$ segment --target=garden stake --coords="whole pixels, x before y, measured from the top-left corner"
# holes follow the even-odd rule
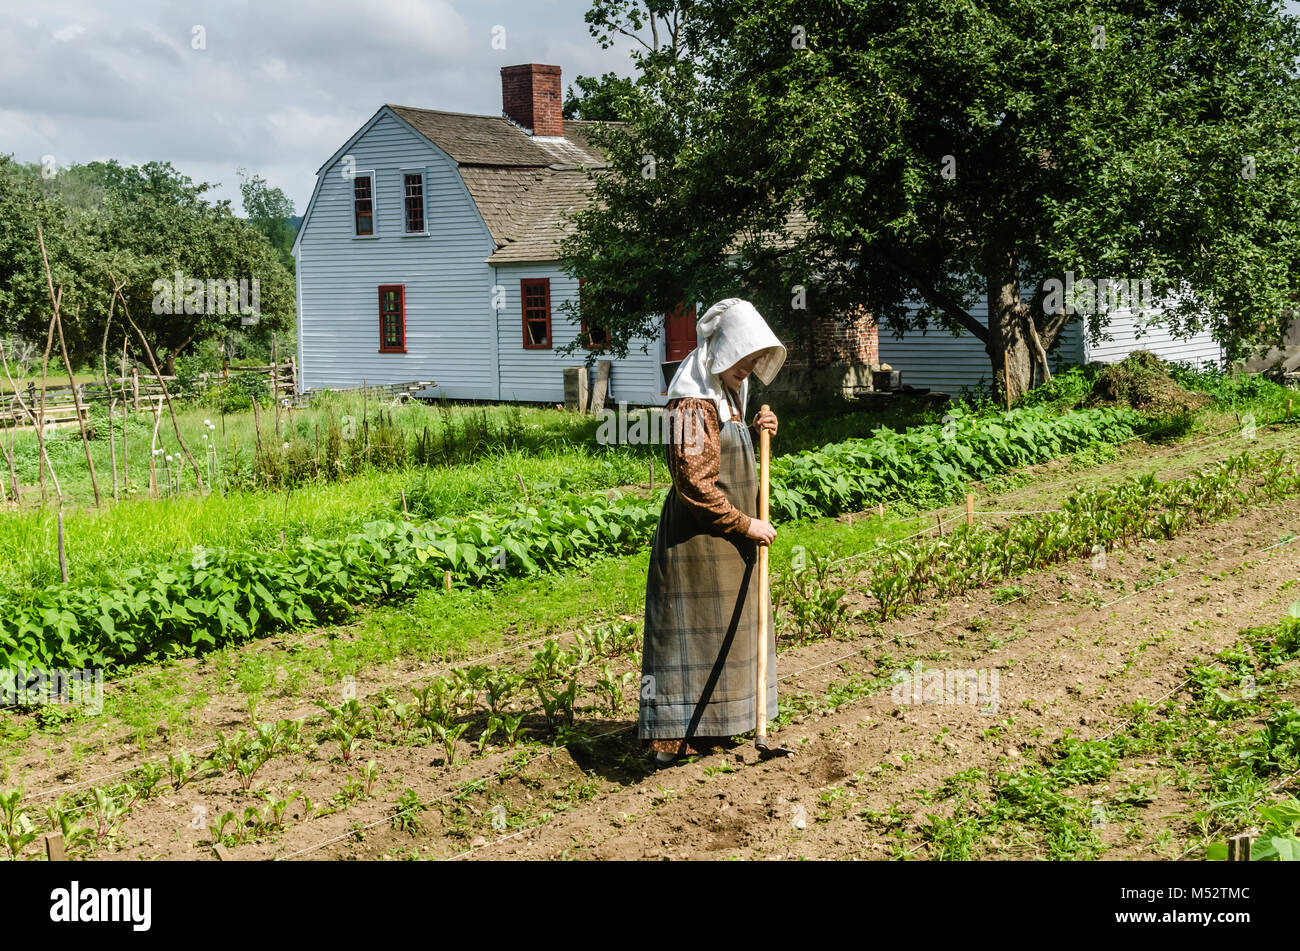
[[[755,746],[761,760],[776,756],[791,755],[794,751],[784,747],[769,745],[766,730],[767,655],[766,650],[767,630],[768,576],[769,545],[759,545],[758,556],[759,570],[757,642],[756,717]],[[770,432],[764,427],[760,433],[760,484],[758,517],[767,522],[769,513],[769,476]],[[771,408],[765,403],[760,410],[766,414]]]

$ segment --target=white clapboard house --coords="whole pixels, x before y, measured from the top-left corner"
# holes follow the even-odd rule
[[[563,367],[582,364],[582,356],[558,354],[557,348],[582,335],[586,347],[600,342],[558,309],[578,293],[577,282],[560,270],[556,260],[563,212],[589,204],[589,182],[583,167],[604,167],[604,155],[587,138],[592,123],[563,119],[560,67],[526,63],[501,69],[503,113],[492,117],[385,104],[322,165],[293,250],[297,261],[298,385],[302,391],[427,380],[438,385],[417,395],[471,400],[559,402],[564,399]],[[955,393],[991,375],[982,345],[968,334],[956,338],[943,331],[882,336],[864,314],[846,325],[819,328],[812,355],[789,344],[791,370],[804,363],[892,364],[905,383]],[[663,363],[679,360],[694,348],[696,304],[667,315],[655,339],[635,341],[628,357],[613,361],[608,397],[644,406],[664,403]],[[1074,325],[1058,352],[1064,363],[1119,359],[1132,349],[1145,348],[1172,359],[1218,359],[1218,348],[1208,337],[1179,341],[1156,329],[1138,340],[1134,320],[1121,313],[1111,323],[1112,342],[1090,345]]]

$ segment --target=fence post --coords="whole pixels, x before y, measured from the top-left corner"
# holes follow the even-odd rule
[[[134,365],[132,368],[132,388],[133,410],[139,412],[139,393],[138,370]]]
[[[66,861],[65,844],[62,833],[48,833],[43,836],[45,842],[47,858],[48,861]]]
[[[272,351],[271,382],[272,394],[275,401],[276,414],[275,421],[277,441],[281,438],[279,377],[278,379],[278,344],[277,335],[273,331],[272,338]]]
[[[968,493],[966,497],[966,523],[968,527],[972,527],[974,523],[974,494]]]
[[[1248,833],[1235,836],[1228,840],[1228,861],[1250,861],[1251,851],[1251,837]]]

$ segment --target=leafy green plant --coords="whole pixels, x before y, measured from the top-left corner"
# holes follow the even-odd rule
[[[189,752],[183,750],[176,754],[168,753],[167,773],[173,789],[178,791],[197,778],[198,774],[202,771],[202,767],[196,767]]]
[[[842,602],[847,592],[845,587],[833,583],[833,555],[810,551],[806,563],[794,569],[774,587],[774,615],[779,629],[793,630],[797,642],[834,637],[842,630],[848,618],[848,606]]]
[[[102,844],[107,840],[116,836],[122,823],[130,813],[130,806],[119,797],[111,796],[108,791],[99,787],[92,787],[93,798],[90,813],[94,821],[94,832],[97,844]]]
[[[409,788],[391,804],[396,808],[392,821],[393,827],[398,831],[406,832],[412,835],[418,834],[424,827],[419,815],[428,807],[419,800],[418,795]]]
[[[23,795],[23,787],[8,789],[0,794],[0,840],[11,858],[17,857],[24,847],[36,838],[36,830],[21,802]]]
[[[315,704],[322,708],[329,717],[330,722],[320,734],[318,738],[322,740],[333,740],[339,742],[341,759],[348,764],[359,740],[372,735],[372,724],[365,715],[365,709],[358,700],[352,697],[337,707],[319,699]]]
[[[90,847],[94,834],[94,830],[75,821],[75,813],[71,810],[56,806],[47,806],[45,810],[48,823],[51,830],[60,834],[63,840],[65,853],[69,855],[87,851]]]
[[[468,729],[469,723],[462,723],[455,725],[449,725],[434,721],[428,724],[431,735],[443,744],[447,765],[453,765],[457,762],[455,754],[456,748],[456,742]]]

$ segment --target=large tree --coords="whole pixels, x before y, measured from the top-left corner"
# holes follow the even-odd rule
[[[260,175],[250,175],[242,168],[237,170],[241,180],[240,188],[243,206],[249,222],[253,227],[264,235],[275,249],[286,270],[293,275],[296,271],[296,264],[291,251],[297,229],[294,223],[294,207],[291,199],[279,187],[273,187]]]
[[[99,355],[114,284],[120,284],[131,315],[170,374],[176,357],[197,341],[241,328],[239,281],[246,281],[248,305],[253,303],[253,281],[257,281],[258,331],[264,333],[293,326],[294,282],[269,240],[252,224],[234,216],[227,201],[210,202],[204,197],[209,185],[192,181],[165,162],[125,167],[113,160],[52,170],[52,175],[0,156],[0,330],[45,342],[50,312],[49,294],[37,244],[36,223],[41,222],[56,286],[63,287],[61,312],[70,353],[77,363]],[[136,342],[124,320],[113,331],[114,340],[124,331]],[[189,279],[203,284],[202,295],[196,295]],[[173,293],[178,273],[182,280],[180,296]]]
[[[656,329],[657,314],[677,300],[747,293],[785,325],[804,319],[802,286],[817,310],[833,314],[860,302],[891,330],[935,324],[980,339],[999,382],[1005,365],[1013,397],[1023,393],[1070,318],[1070,303],[1086,311],[1089,332],[1105,333],[1108,310],[1053,293],[1066,278],[1149,281],[1155,299],[1178,292],[1167,318],[1179,333],[1210,328],[1233,355],[1281,337],[1300,262],[1298,155],[1300,30],[1279,4],[1265,0],[1077,3],[1072,0],[718,0],[681,3],[684,19],[672,49],[636,55],[648,81],[632,101],[627,125],[602,132],[613,167],[595,179],[598,204],[576,216],[577,231],[566,244],[566,268],[589,281],[583,300],[618,342]],[[807,214],[809,229],[787,234],[781,225],[792,208]],[[724,265],[724,249],[738,236],[742,252],[735,267]],[[987,324],[975,308],[981,295],[988,300]]]

